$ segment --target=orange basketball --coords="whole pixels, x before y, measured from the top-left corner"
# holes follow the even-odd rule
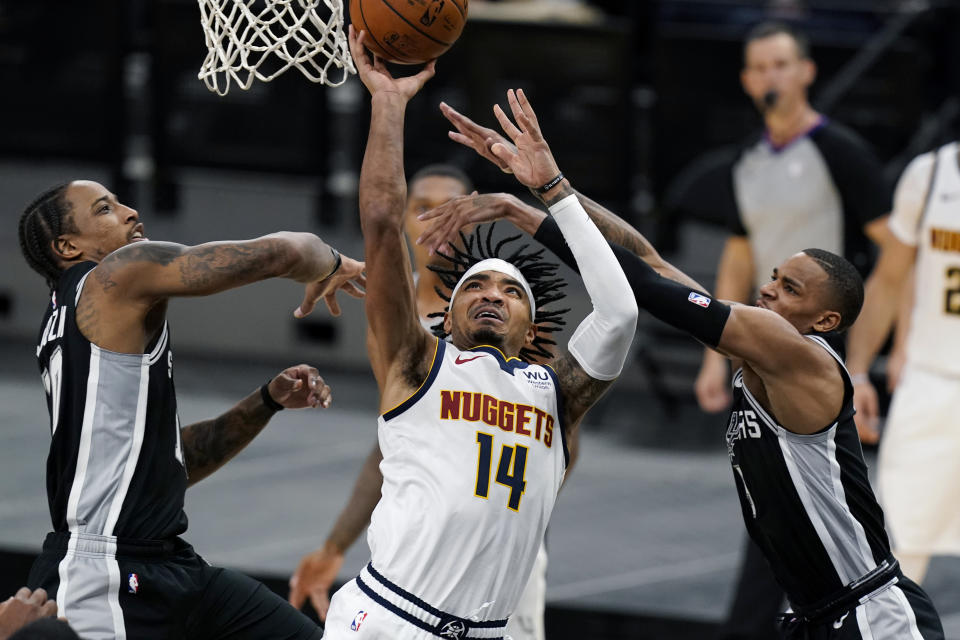
[[[367,31],[366,46],[376,55],[388,61],[403,64],[418,64],[440,56],[450,48],[460,35],[466,22],[468,0],[350,0],[350,18],[355,29]]]

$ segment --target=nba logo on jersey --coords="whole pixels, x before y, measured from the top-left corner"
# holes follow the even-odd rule
[[[465,637],[466,633],[466,627],[464,623],[458,620],[452,620],[454,621],[447,622],[440,630],[439,634],[441,638],[449,638],[459,640]]]
[[[352,631],[359,631],[361,625],[364,621],[368,614],[362,610],[357,613],[352,622],[350,627]]]
[[[139,585],[139,579],[136,573],[130,573],[128,577],[128,592],[135,595],[138,591]]]
[[[711,299],[695,292],[690,292],[688,296],[688,301],[698,305],[705,308],[709,306]]]

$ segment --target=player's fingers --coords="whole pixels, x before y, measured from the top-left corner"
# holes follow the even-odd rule
[[[300,587],[299,571],[291,577],[289,582],[290,586],[290,592],[288,598],[288,600],[293,607],[299,610],[303,605],[306,599],[307,595]]]
[[[56,615],[58,608],[55,600],[48,600],[39,608],[39,613],[41,617],[52,617]]]
[[[295,310],[293,315],[297,318],[302,318],[310,314],[313,310],[317,302],[317,298],[314,285],[309,283],[305,288],[304,297],[299,306]]]
[[[38,606],[45,602],[47,599],[47,594],[45,590],[41,588],[38,588],[29,595],[26,600],[29,603]]]
[[[340,290],[348,295],[355,298],[365,298],[365,289],[354,282],[347,281]]]
[[[494,106],[494,114],[504,131],[510,139],[515,141],[522,133],[510,120],[509,118],[498,104]]]
[[[317,590],[310,591],[310,601],[316,611],[321,622],[325,622],[329,607],[329,600],[327,597],[325,592],[320,592]]]
[[[319,387],[318,396],[320,405],[327,409],[331,405],[332,401],[332,390],[328,385],[324,384]]]
[[[512,171],[512,162],[515,156],[503,143],[495,143],[490,148],[491,152]]]
[[[341,311],[338,300],[333,292],[324,296],[324,301],[329,311],[334,317],[338,317],[340,315]]]
[[[517,89],[517,99],[522,111],[528,119],[537,129],[539,132],[539,125],[537,117],[523,89]]]
[[[15,593],[14,598],[21,600],[26,601],[31,597],[32,593],[30,589],[26,587],[22,587]]]

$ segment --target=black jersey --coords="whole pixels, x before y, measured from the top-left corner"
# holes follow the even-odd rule
[[[120,354],[103,349],[86,340],[77,327],[74,313],[86,278],[97,263],[85,262],[63,272],[43,321],[36,351],[51,419],[51,442],[47,465],[47,495],[55,531],[139,539],[161,539],[179,535],[187,527],[183,506],[187,480],[180,441],[169,332],[167,325],[143,354]]]
[[[733,379],[733,403],[726,441],[748,532],[763,552],[793,606],[804,607],[820,601],[872,571],[890,555],[889,543],[884,529],[883,515],[872,490],[854,421],[852,384],[839,356],[821,336],[806,336],[827,350],[840,363],[844,387],[843,407],[835,422],[815,434],[803,435],[790,432],[762,407],[743,384],[742,369],[736,372]]]

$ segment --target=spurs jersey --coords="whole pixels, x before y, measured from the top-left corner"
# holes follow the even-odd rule
[[[793,606],[803,608],[819,602],[876,569],[890,554],[882,513],[871,488],[854,421],[852,384],[839,356],[821,336],[807,336],[830,352],[841,366],[844,383],[844,397],[841,411],[835,422],[815,434],[803,435],[788,431],[754,398],[743,382],[742,369],[734,374],[732,412],[726,434],[727,447],[748,532],[761,549]]]
[[[367,535],[374,569],[391,582],[434,607],[465,619],[505,619],[513,612],[533,566],[564,475],[568,455],[561,420],[561,402],[555,373],[547,367],[527,364],[515,358],[506,359],[496,348],[483,346],[465,352],[444,341],[437,341],[434,359],[427,379],[413,396],[378,418],[378,436],[382,455],[382,497],[373,514]]]
[[[906,244],[917,247],[914,279],[917,283],[907,347],[908,361],[928,370],[953,376],[960,376],[960,326],[960,164],[960,146],[955,141],[934,152],[919,156],[909,165],[897,186],[894,208],[889,224],[895,235]]]
[[[86,261],[63,272],[41,326],[37,354],[51,421],[51,443],[47,463],[47,487],[49,507],[55,531],[134,539],[163,539],[185,532],[187,522],[183,507],[187,479],[180,442],[169,333],[166,325],[144,354],[124,354],[108,351],[89,342],[76,327],[75,312],[84,282],[96,263]]]

